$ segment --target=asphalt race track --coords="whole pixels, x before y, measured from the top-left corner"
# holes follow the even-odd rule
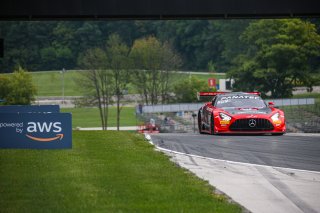
[[[246,163],[288,168],[303,170],[320,171],[320,139],[319,135],[298,134],[287,134],[283,136],[266,136],[256,135],[252,136],[244,135],[211,135],[189,134],[163,134],[151,135],[152,140],[155,145],[168,149],[184,153],[224,160]]]

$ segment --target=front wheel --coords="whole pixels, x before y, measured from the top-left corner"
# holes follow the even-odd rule
[[[285,134],[286,133],[272,133],[273,136],[281,136]]]
[[[199,110],[198,115],[198,130],[200,134],[203,134],[202,129],[202,125],[201,114]]]
[[[215,135],[216,133],[215,134],[214,121],[214,115],[212,114],[210,118],[210,133],[211,135]]]

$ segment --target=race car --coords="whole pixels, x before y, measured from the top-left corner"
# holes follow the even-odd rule
[[[228,134],[232,133],[239,134],[247,133],[262,134],[283,135],[286,131],[286,125],[284,113],[282,110],[275,108],[273,103],[271,101],[267,104],[263,101],[258,92],[251,92],[247,93],[243,92],[201,92],[197,94],[200,97],[209,96],[213,97],[212,101],[204,104],[199,110],[198,115],[198,126],[200,134],[206,133],[211,134]]]

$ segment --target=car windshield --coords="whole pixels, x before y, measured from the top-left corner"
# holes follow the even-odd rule
[[[266,106],[265,102],[261,99],[261,97],[254,95],[231,95],[229,96],[224,96],[218,97],[216,104],[216,107],[221,108],[262,108],[266,107]]]

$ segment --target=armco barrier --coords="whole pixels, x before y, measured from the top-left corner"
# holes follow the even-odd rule
[[[315,99],[313,98],[304,98],[300,99],[282,99],[266,100],[266,102],[274,102],[275,106],[292,106],[307,105],[311,105],[315,104]]]
[[[200,107],[203,106],[203,103],[187,103],[185,104],[178,104],[158,105],[151,105],[143,106],[142,108],[142,112],[145,113],[151,113],[166,112],[170,112],[191,111],[195,111],[199,110]],[[304,98],[302,99],[281,99],[269,100],[265,100],[265,102],[274,102],[275,106],[286,106],[307,105],[311,105],[315,104],[315,99],[313,98]],[[139,111],[137,107],[137,112]]]
[[[21,148],[44,149],[57,149],[72,148],[72,126],[71,113],[0,113],[0,148]]]

